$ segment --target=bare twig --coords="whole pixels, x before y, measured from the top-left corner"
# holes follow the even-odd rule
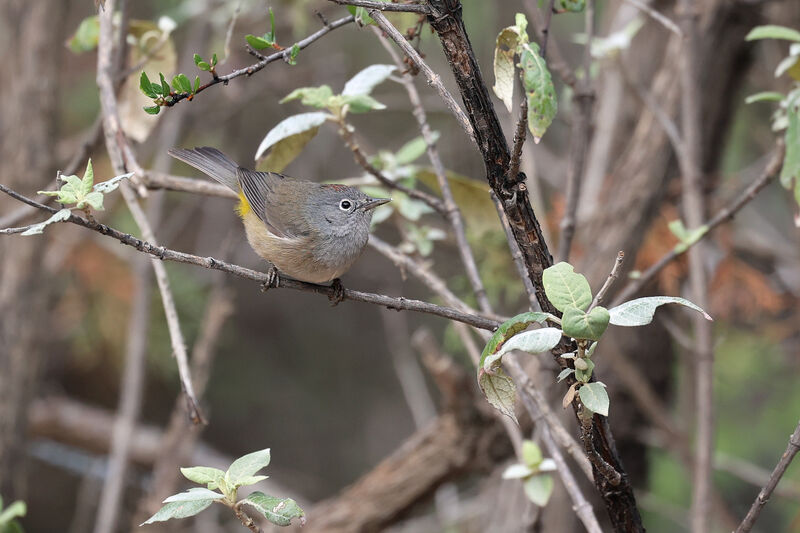
[[[371,0],[328,0],[334,3],[341,5],[347,5],[383,11],[398,12],[408,12],[428,15],[430,11],[426,4],[412,3],[389,3]]]
[[[698,42],[698,17],[697,4],[692,0],[681,0],[678,5],[682,19],[684,36],[681,58],[681,119],[683,152],[678,154],[679,166],[681,171],[683,208],[689,231],[701,227],[704,221],[705,201],[703,193],[702,156],[702,142],[699,75],[697,58]],[[692,501],[690,520],[692,533],[707,532],[711,508],[713,439],[714,433],[713,404],[713,340],[711,324],[698,315],[693,318],[695,334],[695,394],[696,410],[695,431],[696,435]],[[702,246],[692,248],[689,252],[689,279],[694,302],[701,307],[708,308],[708,280],[704,265],[705,254]]]
[[[781,168],[785,151],[785,146],[783,142],[779,141],[772,156],[762,172],[754,181],[729,203],[722,208],[706,223],[707,231],[704,236],[723,223],[733,219],[737,212],[754,199],[758,192],[768,184],[777,174]],[[629,283],[614,300],[614,306],[634,296],[647,284],[668,264],[682,255],[699,241],[691,243],[687,249],[672,249],[636,278]]]
[[[677,25],[671,20],[656,10],[646,3],[639,0],[624,0],[639,9],[669,30],[677,35],[678,37],[683,38],[683,33]]]
[[[162,189],[229,198],[237,198],[237,194],[230,189],[217,183],[205,180],[176,176],[156,171],[150,170],[145,172],[142,181],[147,188],[154,189]]]
[[[285,60],[289,59],[294,46],[290,46],[281,51],[265,56],[255,64],[235,70],[223,76],[216,76],[210,81],[200,86],[197,91],[190,93],[178,93],[171,95],[169,101],[163,105],[166,107],[171,107],[181,101],[197,94],[211,87],[220,83],[227,85],[233,79],[243,76],[250,76],[261,70],[269,64],[278,60]],[[294,44],[301,50],[305,48],[323,36],[331,31],[354,21],[354,16],[350,15],[336,20],[325,26],[313,34]]]
[[[452,192],[445,168],[435,143],[435,139],[428,123],[426,114],[419,94],[409,73],[404,72],[400,78],[407,92],[423,138],[427,146],[427,153],[433,167],[443,198],[446,217],[450,223],[455,237],[458,250],[480,310],[485,313],[492,311],[487,296],[471,247],[467,239],[463,219]],[[382,34],[376,28],[375,32],[378,36],[381,43],[391,56],[398,68],[402,69],[403,64],[401,59]]]
[[[624,260],[624,251],[619,251],[611,271],[608,277],[601,288],[595,296],[586,312],[587,313],[602,302],[607,292],[619,276],[619,272]]]
[[[520,106],[520,116],[517,122],[514,135],[512,152],[509,167],[509,171],[506,180],[516,181],[518,179],[522,150],[526,139],[527,133],[528,107],[527,98],[522,98]]]
[[[446,209],[441,200],[433,195],[417,189],[412,189],[404,186],[386,177],[383,173],[370,163],[355,139],[352,126],[342,121],[339,128],[339,135],[344,141],[346,145],[352,152],[357,163],[381,183],[391,189],[397,190],[411,197],[422,201],[441,214],[446,215]]]
[[[547,11],[545,17],[545,23],[542,29],[542,36],[543,34],[541,49],[541,53],[542,57],[546,59],[546,54],[550,31],[550,27],[555,4],[555,0],[549,0],[548,5]]]
[[[800,452],[800,421],[790,438],[786,449],[774,469],[767,483],[760,492],[740,525],[736,528],[736,533],[745,533],[749,532],[775,489],[778,483],[797,453]]]
[[[425,76],[429,84],[433,86],[442,98],[470,139],[477,144],[475,137],[474,130],[467,116],[443,84],[439,75],[432,70],[424,61],[417,51],[411,46],[405,38],[385,17],[380,11],[373,10],[368,13],[378,25],[403,51],[406,55]]]
[[[594,35],[594,0],[587,0],[585,7],[585,31],[587,38],[583,53],[583,75],[575,85],[572,99],[574,104],[575,114],[572,118],[569,152],[571,156],[568,163],[565,197],[565,212],[560,224],[561,231],[557,255],[557,261],[568,261],[576,226],[576,215],[580,197],[586,162],[593,130],[593,110],[595,98],[591,76],[591,67],[592,63],[591,48]]]
[[[155,245],[105,225],[88,221],[72,214],[66,221],[92,230],[115,239],[124,244],[160,259],[194,265],[210,269],[218,270],[263,284],[269,279],[267,274],[232,264],[210,257],[202,257]],[[477,328],[492,331],[500,325],[499,321],[451,308],[402,297],[397,298],[379,294],[344,289],[343,299],[385,306],[390,309],[422,312],[465,323]],[[278,287],[316,293],[331,297],[335,292],[333,288],[289,279],[281,279]],[[18,200],[52,214],[59,210],[40,204],[0,184],[0,190]]]
[[[565,84],[574,89],[577,83],[577,79],[571,67],[568,65],[563,56],[556,40],[549,40],[548,47],[550,58],[547,62],[548,66],[552,71],[556,72]],[[541,15],[541,10],[538,8],[536,0],[525,0],[526,8],[529,14],[530,23],[537,37],[542,41],[544,40],[543,28],[545,23]]]
[[[492,190],[490,195],[495,206],[509,246],[513,262],[522,281],[532,308],[538,307],[536,292],[532,282],[527,274],[523,255],[516,240],[515,239],[507,218],[504,211],[502,204]]]

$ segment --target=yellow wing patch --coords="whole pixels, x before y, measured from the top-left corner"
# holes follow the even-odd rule
[[[236,213],[242,218],[252,211],[251,205],[246,198],[243,192],[240,189],[239,194],[239,202],[235,209]]]

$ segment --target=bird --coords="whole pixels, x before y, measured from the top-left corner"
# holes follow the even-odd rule
[[[339,279],[358,259],[367,243],[374,208],[389,202],[391,198],[373,198],[355,188],[340,184],[325,184],[289,177],[278,173],[254,171],[240,166],[215,147],[198,147],[193,149],[172,148],[168,151],[169,155],[196,168],[236,193],[239,199],[235,210],[243,222],[248,242],[254,251],[273,266],[265,288],[277,285],[279,272],[297,280],[316,284],[333,283],[337,291],[342,291]]]

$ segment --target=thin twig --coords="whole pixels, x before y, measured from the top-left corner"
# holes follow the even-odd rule
[[[409,73],[404,72],[400,79],[406,90],[412,105],[413,113],[418,123],[423,138],[427,146],[427,154],[434,170],[442,195],[446,217],[450,223],[456,241],[456,245],[480,310],[485,313],[491,312],[491,308],[486,291],[480,276],[473,252],[467,238],[462,215],[455,200],[445,168],[438,151],[433,133],[428,123],[426,114],[419,94]],[[390,55],[398,68],[403,69],[402,60],[379,30],[374,30],[381,43]]]
[[[670,19],[654,9],[649,5],[639,0],[624,0],[639,9],[659,23],[682,39],[683,37],[683,33],[677,25]]]
[[[560,77],[565,84],[574,89],[577,83],[577,79],[573,70],[566,62],[561,52],[556,40],[549,39],[548,50],[550,58],[547,62],[548,67]],[[538,38],[542,41],[544,40],[544,35],[542,31],[544,26],[544,21],[541,16],[541,11],[537,5],[536,0],[525,0],[526,8],[529,14],[529,19],[531,27]]]
[[[710,232],[723,223],[733,219],[737,212],[750,202],[779,172],[783,163],[783,157],[785,153],[785,146],[782,141],[778,141],[775,151],[762,172],[754,181],[729,203],[719,210],[706,224],[707,230],[703,237],[707,236]],[[617,305],[633,297],[647,284],[668,264],[696,245],[699,240],[692,243],[685,249],[677,249],[673,248],[635,279],[629,282],[625,288],[615,299],[613,305]]]
[[[93,230],[110,237],[141,252],[149,254],[159,259],[194,265],[205,268],[223,271],[262,284],[269,280],[267,274],[209,257],[202,257],[155,245],[100,223],[93,223],[72,214],[66,221]],[[343,299],[379,305],[396,310],[406,310],[426,313],[461,322],[477,328],[493,331],[500,325],[500,321],[442,306],[403,297],[392,297],[384,295],[344,289]],[[331,298],[335,293],[335,288],[287,279],[280,279],[279,287],[321,294]],[[52,214],[59,210],[40,204],[0,184],[0,191],[18,200]]]
[[[619,251],[611,271],[608,277],[601,288],[595,296],[586,312],[589,312],[603,301],[606,294],[610,288],[617,279],[619,275],[619,271],[624,261],[624,251]]]
[[[577,212],[585,170],[585,166],[593,130],[593,110],[595,98],[591,76],[591,67],[593,59],[591,53],[591,45],[594,35],[594,0],[587,0],[585,7],[585,31],[587,38],[583,53],[583,76],[578,81],[574,89],[572,100],[576,111],[572,119],[569,152],[571,156],[568,163],[565,197],[565,211],[560,224],[561,231],[557,255],[557,261],[568,261],[575,232]]]
[[[171,107],[181,101],[197,94],[211,87],[220,83],[226,85],[233,79],[243,76],[250,76],[261,70],[269,64],[278,60],[286,60],[290,58],[294,45],[273,54],[266,56],[255,64],[235,70],[223,76],[216,76],[210,81],[200,86],[197,91],[190,93],[178,93],[171,95],[169,101],[163,105],[166,107]],[[354,16],[350,15],[336,20],[325,26],[313,34],[294,44],[301,50],[305,48],[323,36],[331,31],[354,21]]]
[[[545,18],[545,23],[542,29],[543,39],[542,37],[541,54],[542,58],[546,59],[546,54],[550,31],[550,27],[555,4],[555,0],[549,0],[548,7]]]
[[[518,180],[521,156],[527,133],[528,107],[527,98],[522,98],[520,106],[520,116],[516,125],[513,141],[513,145],[509,167],[509,171],[506,180],[513,182]]]
[[[370,163],[367,157],[361,149],[356,140],[353,131],[353,127],[345,122],[341,122],[339,129],[339,134],[347,146],[352,152],[357,163],[380,182],[387,187],[402,192],[410,197],[422,201],[441,214],[446,215],[446,210],[444,204],[440,199],[433,195],[417,189],[412,189],[402,185],[386,177],[383,173]]]
[[[442,98],[470,139],[477,144],[475,137],[474,130],[467,116],[456,101],[443,84],[440,76],[431,69],[425,62],[419,54],[408,42],[405,38],[385,17],[380,11],[374,10],[370,10],[369,15],[388,36],[402,49],[405,54],[419,70],[423,72],[429,84],[433,86]]]
[[[697,55],[699,39],[697,22],[699,17],[698,3],[693,0],[681,0],[678,5],[681,17],[684,36],[682,44],[680,76],[681,86],[681,135],[683,151],[677,155],[681,174],[683,211],[689,231],[703,226],[705,212],[705,200],[703,192],[702,155],[702,143],[699,70]],[[690,524],[692,533],[707,532],[711,508],[713,439],[714,435],[713,400],[713,335],[711,324],[698,315],[693,318],[695,337],[694,359],[696,416],[695,423],[695,457],[692,480],[692,503],[690,513]],[[701,307],[708,308],[708,278],[705,268],[705,249],[701,246],[689,249],[689,279],[693,301]]]
[[[508,243],[512,259],[519,276],[522,281],[532,308],[538,308],[538,303],[535,288],[527,273],[524,257],[515,238],[501,203],[492,190],[490,195],[496,209]]]
[[[242,2],[239,0],[236,5],[234,12],[228,25],[224,42],[223,48],[225,55],[222,59],[219,64],[221,65],[226,63],[230,56],[230,45],[232,38],[233,32],[239,15],[241,10],[241,6]]]
[[[328,0],[336,4],[355,6],[375,10],[395,12],[402,12],[417,13],[426,15],[430,13],[430,9],[426,4],[412,3],[389,3],[372,0]]]

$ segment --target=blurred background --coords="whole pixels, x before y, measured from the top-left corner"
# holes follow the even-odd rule
[[[462,335],[444,319],[351,302],[332,307],[322,296],[281,289],[261,293],[258,284],[193,266],[165,262],[189,352],[208,381],[202,404],[210,423],[205,428],[189,429],[159,293],[141,254],[99,234],[66,224],[50,226],[41,237],[0,236],[0,464],[0,491],[5,503],[24,498],[29,510],[20,523],[28,533],[94,531],[115,418],[126,373],[126,354],[139,347],[147,354],[140,413],[131,441],[131,464],[123,481],[123,499],[110,531],[243,531],[241,524],[213,508],[196,518],[137,528],[159,505],[151,499],[160,478],[179,492],[190,485],[174,477],[179,465],[223,466],[244,453],[271,447],[269,491],[295,498],[313,518],[315,503],[335,497],[397,449],[445,408],[439,387],[419,357],[431,353],[474,375]],[[714,331],[716,424],[714,531],[730,530],[746,512],[782,452],[800,414],[800,238],[792,196],[775,181],[706,241]],[[596,1],[596,35],[630,36],[630,44],[593,61],[594,127],[585,170],[572,263],[599,289],[619,249],[626,250],[628,270],[647,268],[678,243],[666,224],[681,216],[679,174],[668,140],[632,87],[645,87],[673,117],[679,92],[671,33],[626,1]],[[54,173],[88,148],[98,181],[114,176],[100,132],[95,50],[90,47],[92,2],[1,0],[0,41],[8,62],[0,100],[0,182],[30,196],[53,185]],[[681,309],[660,311],[652,326],[612,333],[596,355],[598,377],[608,384],[612,401],[611,424],[649,532],[686,530],[692,482],[679,446],[691,444],[692,413],[691,317]],[[212,88],[153,117],[140,110],[148,101],[138,90],[139,66],[120,88],[121,114],[143,167],[197,178],[200,174],[166,156],[169,147],[216,146],[243,165],[252,167],[257,146],[278,121],[306,110],[299,102],[278,103],[295,88],[327,84],[336,92],[363,67],[393,62],[370,27],[348,25],[333,31],[298,54],[294,67],[278,60],[255,75]],[[743,41],[755,24],[776,23],[800,29],[800,5],[795,1],[702,0],[701,47],[704,171],[710,217],[762,172],[779,136],[771,130],[772,103],[744,104],[745,96],[763,90],[788,91],[793,79],[772,74],[789,49],[787,41]],[[347,16],[346,9],[320,0],[276,1],[128,1],[132,38],[160,43],[147,72],[199,74],[191,57],[219,55],[218,72],[225,73],[256,61],[244,50],[244,35],[268,31],[268,6],[275,13],[277,42],[287,46],[322,27],[322,21]],[[387,523],[364,526],[364,530],[431,531],[582,531],[557,480],[553,499],[536,520],[525,520],[526,504],[519,482],[499,480],[514,451],[494,418],[480,411],[488,440],[480,452],[398,510]],[[417,75],[415,80],[446,167],[461,184],[459,198],[480,270],[496,312],[511,317],[529,305],[488,194],[481,157],[436,93]],[[230,199],[151,189],[145,205],[158,239],[164,246],[264,271],[265,263],[249,248]],[[540,144],[526,143],[521,165],[552,251],[558,241],[575,108],[570,89],[554,74],[560,107],[554,123]],[[410,202],[388,214],[373,232],[437,273],[458,296],[475,305],[455,247],[441,220]],[[403,86],[389,79],[371,93],[387,109],[350,117],[364,152],[387,160],[420,134]],[[332,124],[325,124],[284,173],[320,181],[358,180],[365,176]],[[539,17],[536,0],[492,2],[464,0],[463,17],[488,86],[493,83],[492,60],[496,35],[520,12]],[[442,302],[413,277],[370,248],[342,281],[346,288]],[[800,466],[794,464],[758,522],[761,531],[800,531]],[[568,66],[580,70],[584,14],[562,13],[553,17],[551,37]],[[687,263],[683,257],[666,267],[642,294],[686,295]],[[458,92],[436,36],[423,24],[418,47],[452,93]],[[110,194],[100,221],[135,235],[137,228],[119,195]],[[563,387],[555,384],[552,360],[536,360],[537,381],[557,408]],[[430,163],[421,152],[403,171],[423,190]],[[517,118],[492,97],[510,140]],[[655,408],[682,434],[682,445],[651,417]],[[16,214],[21,204],[0,197],[0,220]],[[418,23],[414,14],[389,17],[402,32]],[[644,2],[677,21],[673,1]],[[648,404],[636,387],[642,377],[658,402]],[[483,403],[473,379],[464,393],[475,406]],[[639,374],[621,373],[620,357]],[[43,217],[35,212],[23,218],[27,225]],[[603,505],[593,501],[598,518],[605,520]],[[127,66],[140,62],[134,45]],[[562,419],[577,434],[571,412]]]

